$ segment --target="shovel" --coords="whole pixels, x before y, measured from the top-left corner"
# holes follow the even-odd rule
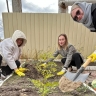
[[[88,77],[90,73],[82,74],[81,74],[90,63],[92,59],[90,58],[88,59],[87,59],[85,63],[79,68],[81,69],[77,69],[79,70],[75,73],[72,73],[68,71],[63,75],[70,80],[75,82],[80,81],[81,82],[85,82]]]

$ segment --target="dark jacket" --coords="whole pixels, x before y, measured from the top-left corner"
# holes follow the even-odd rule
[[[95,30],[96,28],[96,3],[94,3],[93,5],[92,3],[91,12],[92,16],[92,20]],[[92,29],[91,32],[96,32],[96,30],[93,31]]]

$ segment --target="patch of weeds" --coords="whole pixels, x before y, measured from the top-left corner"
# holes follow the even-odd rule
[[[50,93],[52,93],[54,89],[58,86],[58,82],[55,81],[53,82],[46,81],[45,83],[45,80],[36,80],[32,79],[31,81],[35,86],[38,90],[38,93],[42,94],[40,95],[42,96],[46,96]]]
[[[57,71],[56,66],[57,66],[54,62],[50,62],[46,65],[47,66],[43,68],[39,66],[36,66],[36,67],[38,71],[39,72],[43,75],[43,79],[42,80],[38,80],[32,79],[31,81],[39,91],[38,91],[41,95],[42,96],[46,96],[50,93],[53,92],[54,89],[58,86],[58,82],[56,81],[51,82],[53,81],[49,81],[50,78],[55,76],[55,72]]]
[[[84,93],[88,92],[89,88],[88,90],[88,87],[81,85],[80,87],[76,89],[77,92]]]
[[[50,63],[46,64],[46,67],[38,66],[41,64],[38,64],[37,63],[36,68],[40,74],[41,73],[43,75],[43,79],[39,79],[39,80],[32,79],[31,81],[38,90],[38,93],[42,94],[40,95],[43,96],[48,96],[48,94],[53,92],[56,87],[57,89],[58,84],[58,81],[52,81],[54,82],[50,81],[50,78],[54,77],[56,74],[57,70],[56,65],[57,67],[56,63],[52,62],[48,62]],[[41,57],[38,58],[42,58],[40,60],[44,59],[45,61],[46,59],[50,58],[51,55],[49,54],[51,53],[47,54],[49,53],[45,54],[45,53],[39,56]],[[47,57],[48,55],[48,58]]]

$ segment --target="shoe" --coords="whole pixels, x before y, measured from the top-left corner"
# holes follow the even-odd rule
[[[0,86],[3,86],[1,85],[5,82],[4,81],[6,78],[2,73],[1,71],[0,74]]]
[[[69,72],[73,71],[73,69],[71,65],[68,69]]]
[[[0,79],[2,80],[6,79],[6,76],[3,74],[2,73],[1,69],[0,71]]]

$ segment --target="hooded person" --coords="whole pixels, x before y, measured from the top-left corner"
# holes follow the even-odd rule
[[[73,17],[73,20],[79,23],[81,23],[86,27],[92,32],[96,32],[96,3],[91,4],[93,3],[81,2],[76,2],[72,5],[71,10],[71,14],[70,12],[72,19]],[[92,62],[96,61],[96,49],[91,55],[86,58],[92,58],[91,62]]]
[[[20,67],[20,63],[19,59],[21,54],[21,47],[23,47],[26,43],[27,42],[25,34],[21,31],[20,30],[16,30],[13,34],[11,38],[7,38],[0,42],[0,62],[1,74],[0,72],[1,77],[7,78],[5,77],[8,75],[9,75],[14,71],[17,75],[22,76],[26,76],[24,75],[26,74],[22,73],[28,69]],[[3,65],[4,64],[6,65]]]
[[[79,23],[81,23],[86,27],[92,32],[96,32],[96,3],[92,4],[93,3],[81,2],[76,2],[72,5],[71,10],[71,16],[73,19],[75,21]]]

